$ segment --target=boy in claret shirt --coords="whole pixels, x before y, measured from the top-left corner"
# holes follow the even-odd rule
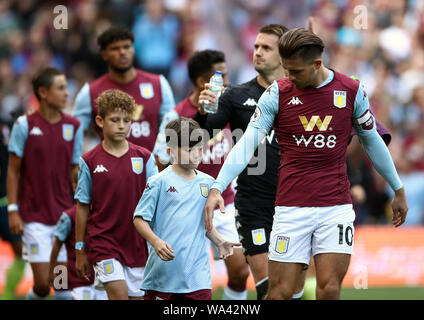
[[[96,287],[104,287],[110,300],[141,299],[145,292],[140,289],[148,253],[146,241],[135,231],[132,222],[133,213],[146,185],[146,180],[157,172],[156,162],[147,149],[130,143],[126,139],[131,126],[132,115],[135,109],[135,101],[131,96],[119,90],[105,90],[96,101],[99,107],[95,122],[103,130],[104,140],[95,147],[81,157],[77,188],[75,196],[77,200],[76,227],[76,269],[78,276],[89,279],[91,265],[89,261],[94,265]],[[89,237],[89,246],[86,253],[84,238]]]
[[[214,181],[211,176],[196,170],[202,159],[202,153],[203,147],[201,129],[196,121],[182,117],[169,122],[165,130],[167,151],[171,157],[172,164],[158,174],[150,178],[134,214],[134,225],[138,231],[155,249],[150,251],[145,271],[145,277],[141,287],[146,293],[145,300],[211,300],[211,280],[207,236],[218,248],[220,258],[224,259],[233,254],[233,246],[239,246],[241,243],[232,243],[223,239],[214,227],[210,233],[206,233],[203,216],[203,211],[210,187]]]
[[[59,69],[47,67],[37,71],[32,80],[34,93],[39,101],[39,109],[31,114],[26,114],[18,118],[13,127],[9,147],[9,163],[7,177],[7,188],[9,219],[9,225],[12,234],[21,234],[23,245],[22,254],[24,259],[30,263],[34,278],[34,284],[26,299],[35,300],[44,299],[48,297],[50,290],[48,278],[50,252],[53,244],[55,225],[59,219],[62,212],[72,206],[71,181],[71,171],[78,170],[78,161],[83,140],[83,132],[79,120],[71,116],[64,114],[61,110],[65,108],[68,95],[66,77]],[[67,299],[71,296],[65,291],[55,291],[55,299]],[[66,263],[66,252],[64,247],[57,260]]]

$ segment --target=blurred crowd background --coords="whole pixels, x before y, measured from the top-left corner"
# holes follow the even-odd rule
[[[358,76],[365,85],[374,114],[393,134],[389,148],[406,189],[409,209],[406,225],[424,225],[424,0],[331,0],[143,0],[74,0],[70,1],[12,0],[0,0],[0,117],[2,142],[6,145],[10,127],[16,117],[35,106],[36,101],[32,93],[31,76],[39,66],[50,65],[62,69],[67,73],[70,97],[67,112],[72,112],[75,96],[84,83],[93,80],[108,71],[100,56],[96,40],[98,35],[113,24],[125,25],[135,33],[136,66],[147,71],[164,74],[170,82],[177,104],[192,90],[186,69],[187,60],[195,50],[217,49],[225,52],[231,83],[241,83],[255,77],[252,61],[254,39],[260,26],[271,23],[280,23],[290,28],[307,26],[308,16],[314,17],[314,30],[326,43],[324,60],[325,65],[345,74]],[[355,139],[348,148],[348,169],[357,217],[356,224],[389,224],[391,190],[374,170]],[[54,29],[54,6],[66,5],[68,13],[68,30]],[[359,21],[361,28],[355,25],[364,9],[366,14]]]

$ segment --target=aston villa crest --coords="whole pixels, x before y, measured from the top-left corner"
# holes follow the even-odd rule
[[[143,158],[136,157],[132,157],[131,159],[133,172],[137,174],[141,174],[143,171]]]
[[[141,96],[145,99],[149,99],[153,98],[154,94],[153,85],[150,83],[140,83],[139,86]]]
[[[206,198],[208,197],[209,188],[208,184],[205,184],[201,183],[200,186],[201,195]]]
[[[333,99],[334,105],[335,106],[338,108],[344,108],[346,105],[346,95],[347,97],[346,91],[337,91],[335,90],[333,95]]]
[[[74,133],[74,126],[71,124],[63,124],[62,129],[63,137],[65,141],[72,141]]]

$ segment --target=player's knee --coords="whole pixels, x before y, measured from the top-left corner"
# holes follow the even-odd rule
[[[242,286],[246,287],[247,277],[248,279],[250,273],[248,265],[245,263],[238,263],[230,266],[227,266],[229,281],[229,285]]]
[[[247,279],[249,275],[249,270],[245,271],[244,268],[240,270],[238,271],[240,272],[234,272],[230,274],[229,273],[229,277],[228,286],[233,289],[237,291],[241,291],[245,290],[246,286]]]
[[[319,299],[339,299],[340,295],[341,286],[339,282],[336,280],[331,280],[327,282],[320,285],[318,285],[317,290],[319,294]]]
[[[39,297],[45,297],[49,295],[50,291],[50,287],[48,283],[41,283],[43,284],[38,284],[34,285],[33,290]]]
[[[230,281],[233,281],[239,284],[245,284],[250,273],[247,264],[242,266],[233,272],[230,278]]]
[[[293,289],[292,289],[288,287],[283,284],[273,285],[270,284],[268,291],[264,299],[269,300],[291,300],[293,295]]]

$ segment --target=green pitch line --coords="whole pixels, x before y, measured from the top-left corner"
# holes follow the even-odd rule
[[[413,287],[409,288],[399,287],[383,287],[379,288],[358,289],[350,288],[346,288],[342,289],[341,299],[346,300],[424,300],[424,287]]]
[[[401,288],[393,287],[385,287],[381,288],[371,288],[365,289],[343,288],[341,294],[341,300],[424,300],[424,287]],[[221,299],[223,293],[223,289],[219,288],[212,293],[213,300],[217,300]],[[248,300],[256,300],[256,291],[248,291]]]

